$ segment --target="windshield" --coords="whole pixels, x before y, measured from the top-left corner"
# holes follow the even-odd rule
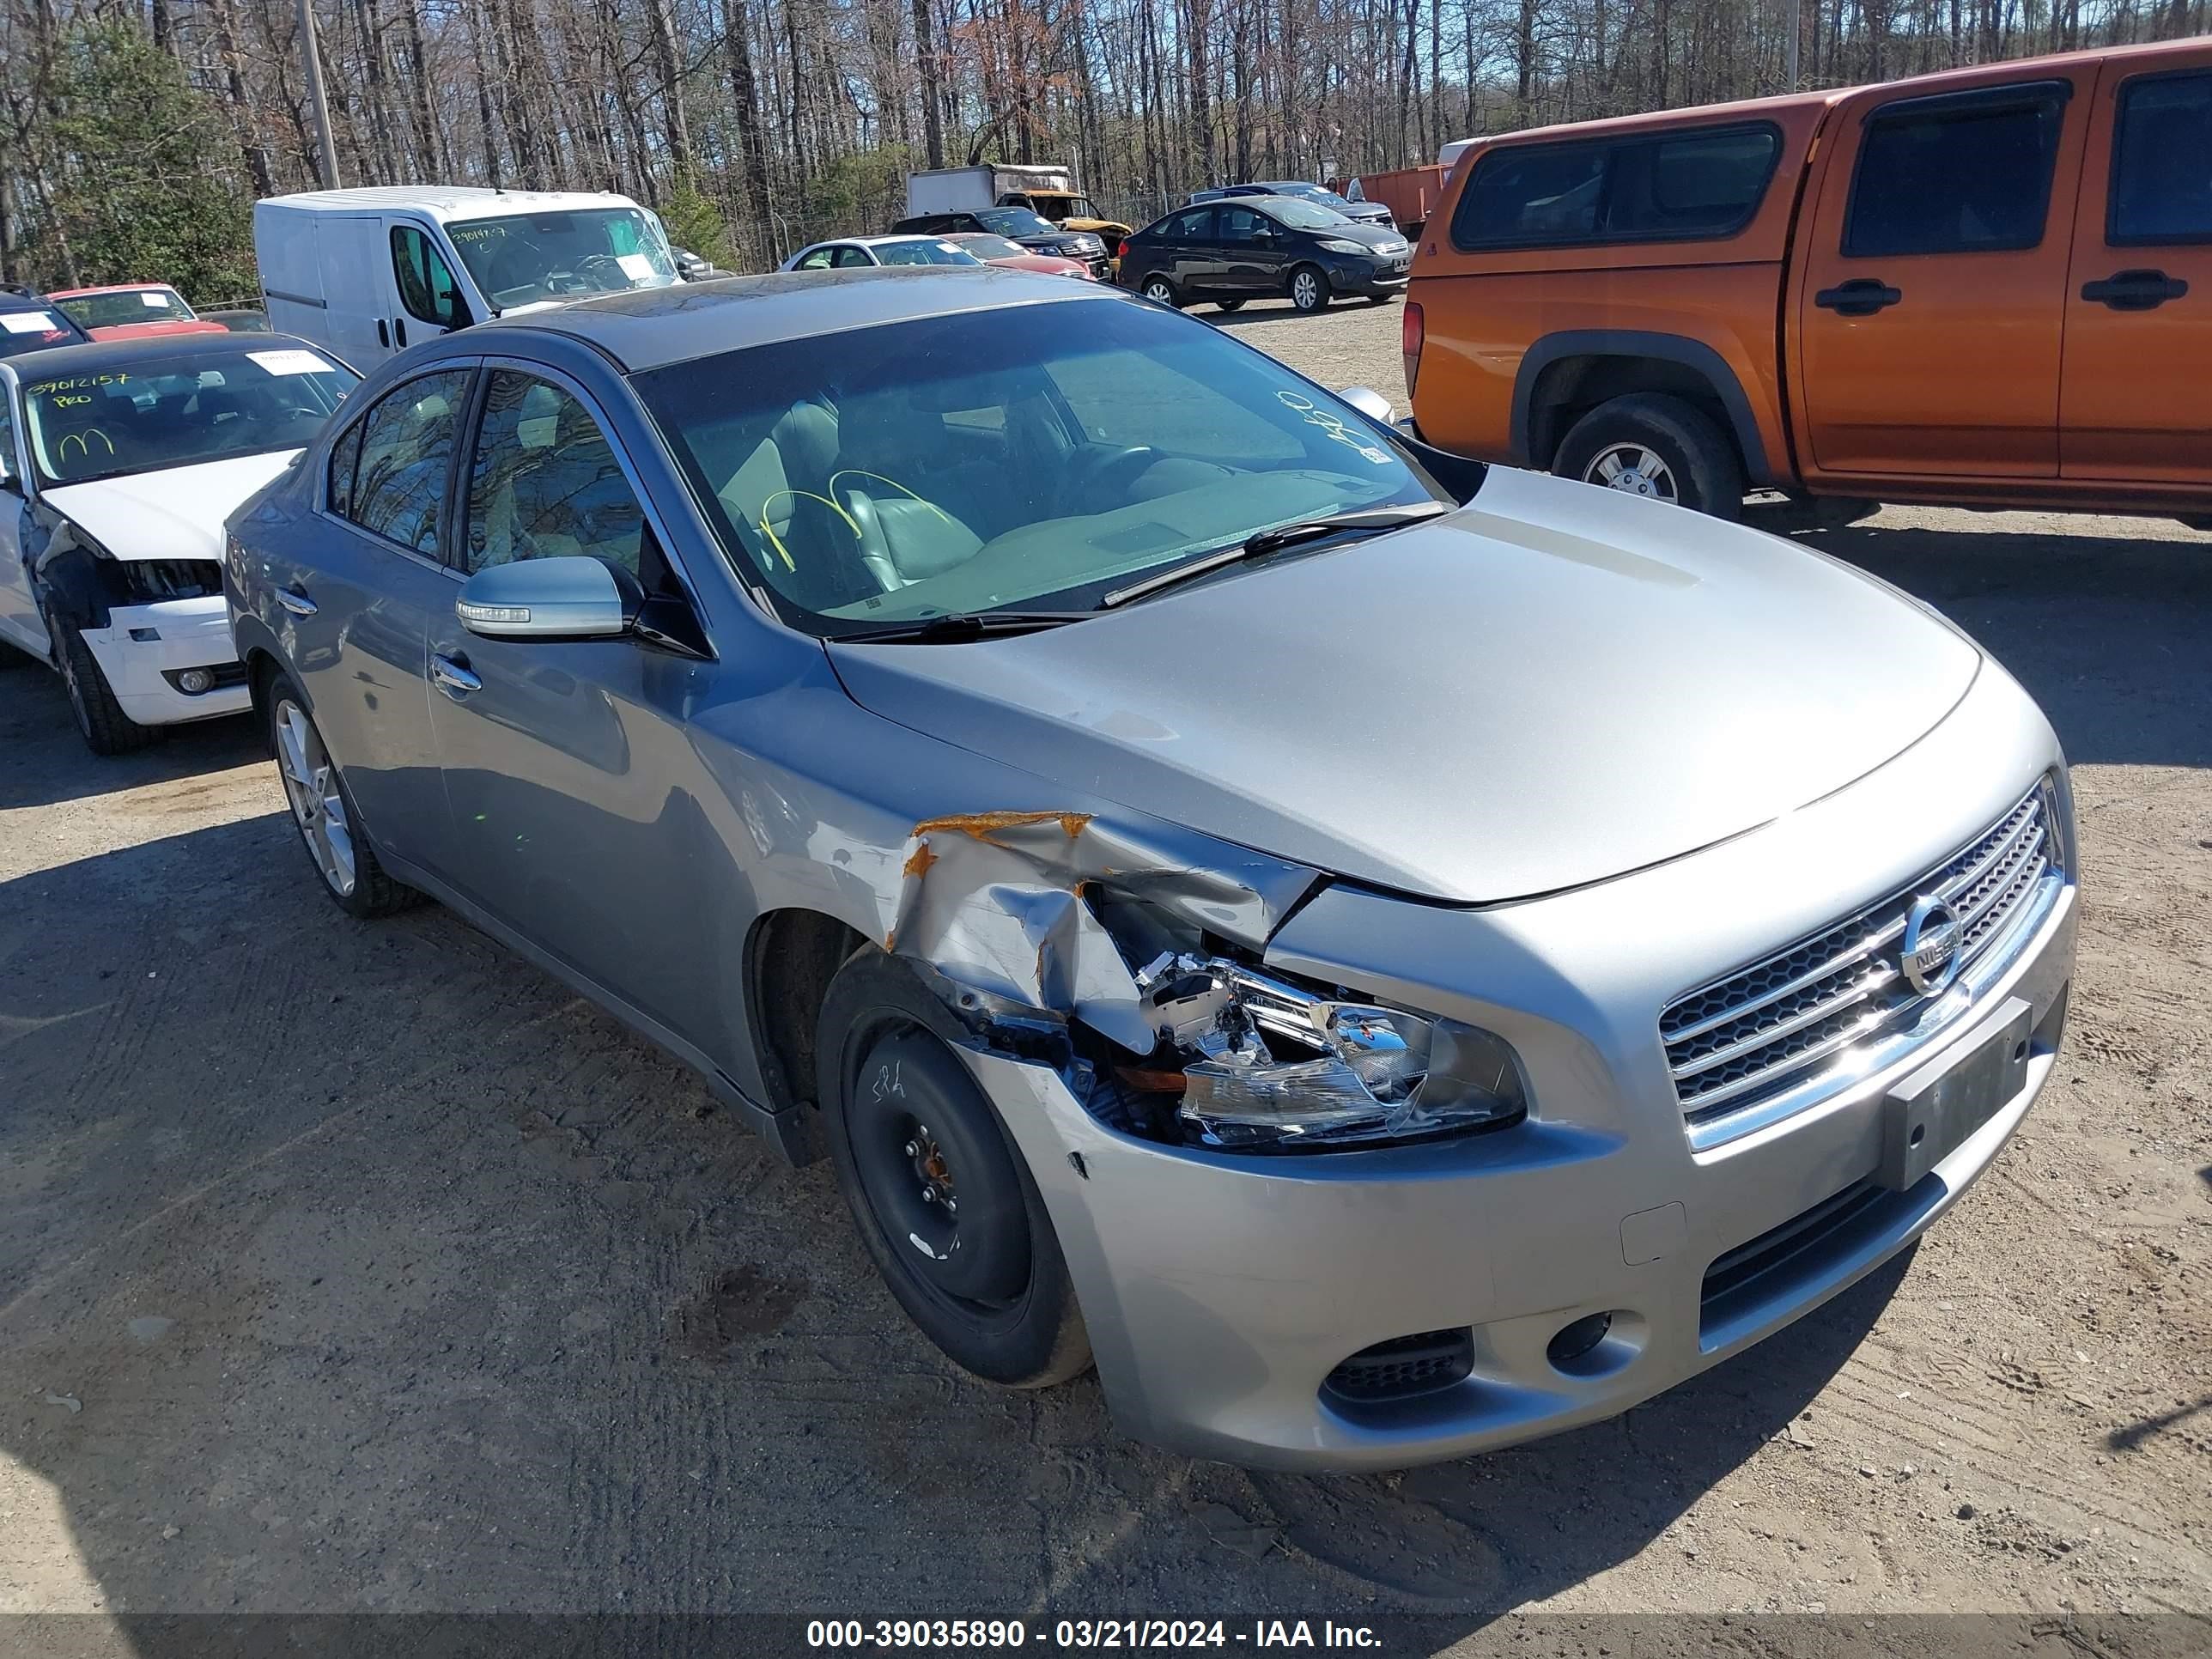
[[[1271,186],[1276,192],[1339,212],[1353,204],[1347,198],[1322,186],[1309,183],[1291,182]]]
[[[70,325],[65,315],[46,309],[11,309],[0,312],[0,358],[65,344],[83,343],[84,337],[79,330]]]
[[[81,325],[88,328],[159,322],[192,320],[195,315],[174,291],[160,286],[72,297],[58,302],[64,312]]]
[[[34,467],[44,483],[56,486],[306,446],[360,377],[313,349],[273,344],[263,349],[185,352],[152,357],[134,354],[125,368],[89,368],[69,376],[28,380],[21,389],[26,431]]]
[[[771,589],[792,624],[832,635],[892,623],[1013,606],[1088,610],[1132,576],[1242,543],[1259,530],[1329,514],[1450,498],[1371,423],[1266,356],[1204,325],[1154,307],[1105,300],[999,307],[781,342],[653,370],[635,381],[741,574]]]
[[[1027,208],[1012,207],[997,207],[975,210],[974,216],[990,230],[1011,238],[1058,234],[1057,228]]]
[[[1275,198],[1269,200],[1266,210],[1279,222],[1295,228],[1317,230],[1344,226],[1352,222],[1343,215],[1324,206],[1292,198]]]
[[[491,305],[501,310],[528,304],[672,284],[678,279],[665,239],[645,213],[632,207],[550,211],[450,223],[446,228],[471,277]]]
[[[1030,251],[1005,237],[971,233],[956,239],[960,246],[980,260],[995,260],[1028,256]]]
[[[934,240],[878,244],[872,249],[879,263],[885,265],[976,266],[982,262],[961,246],[948,240]]]

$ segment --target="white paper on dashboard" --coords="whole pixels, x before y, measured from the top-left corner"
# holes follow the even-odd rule
[[[289,375],[325,372],[331,366],[313,351],[301,349],[250,350],[246,355],[271,375]]]
[[[41,311],[0,314],[0,329],[10,333],[22,334],[59,331],[61,325],[52,313]]]
[[[138,295],[141,303],[149,308],[166,309],[170,303],[169,296],[162,292],[142,291]]]
[[[657,273],[649,257],[638,253],[617,255],[617,262],[624,274],[634,281],[651,280]]]

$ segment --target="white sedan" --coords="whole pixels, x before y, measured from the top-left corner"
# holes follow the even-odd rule
[[[945,266],[975,267],[986,264],[948,238],[910,234],[851,237],[818,242],[800,249],[784,261],[780,270],[866,269],[879,266]]]
[[[214,333],[185,337],[123,338],[27,353],[0,362],[0,637],[58,672],[85,742],[103,756],[143,746],[170,725],[246,711],[251,694],[230,634],[222,566],[227,518],[292,462],[359,379],[351,369],[303,341],[283,335]]]

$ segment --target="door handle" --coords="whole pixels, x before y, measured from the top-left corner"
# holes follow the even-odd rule
[[[278,603],[287,611],[296,616],[307,617],[316,614],[319,606],[296,582],[289,586],[276,589],[275,596]]]
[[[380,347],[388,349],[390,344],[389,332],[386,320],[380,317],[376,319],[376,327],[379,338]]]
[[[433,680],[449,696],[457,701],[482,688],[482,679],[470,669],[465,658],[452,658],[434,653],[430,659]]]
[[[392,320],[395,343],[398,348],[404,349],[407,344],[406,332],[403,319],[395,318]]]
[[[2185,280],[2167,277],[2162,270],[2139,269],[2123,270],[2104,280],[2088,282],[2080,289],[2083,301],[2101,303],[2116,311],[2133,312],[2153,309],[2170,300],[2179,300],[2190,290]]]
[[[1902,292],[1875,278],[1856,278],[1816,293],[1814,303],[1820,307],[1831,309],[1844,316],[1872,315],[1902,301]]]

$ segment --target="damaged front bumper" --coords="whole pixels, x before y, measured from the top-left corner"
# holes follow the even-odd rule
[[[226,601],[219,592],[199,597],[111,607],[107,626],[80,630],[124,714],[140,725],[169,725],[245,712],[250,706],[250,690],[233,641]],[[180,689],[178,677],[192,669],[207,670],[215,684],[196,695]]]
[[[1873,1270],[1948,1209],[2010,1137],[2051,1071],[2063,1030],[2074,953],[2075,889],[2068,878],[2004,947],[2002,962],[1923,1046],[1790,1115],[1717,1143],[1689,1133],[1658,1031],[1658,1011],[1685,989],[1822,927],[1890,882],[1908,882],[1988,823],[2037,775],[2063,769],[2047,727],[2002,676],[1992,673],[1942,728],[1875,775],[1759,831],[1654,870],[1547,899],[1472,912],[1418,905],[1339,887],[1312,896],[1274,936],[1267,967],[1339,983],[1500,1034],[1528,1080],[1528,1115],[1490,1132],[1423,1143],[1297,1155],[1243,1155],[1135,1136],[1100,1121],[1055,1066],[982,1041],[961,1050],[1031,1170],[1066,1259],[1115,1420],[1126,1432],[1192,1454],[1259,1466],[1322,1470],[1398,1468],[1500,1447],[1619,1413],[1776,1332]],[[2000,1031],[2026,1055],[1994,1112],[1915,1178],[1884,1183],[1885,1140],[1903,1080],[1988,1045]],[[1446,1370],[1439,1384],[1395,1395],[1367,1386],[1401,1357]]]

